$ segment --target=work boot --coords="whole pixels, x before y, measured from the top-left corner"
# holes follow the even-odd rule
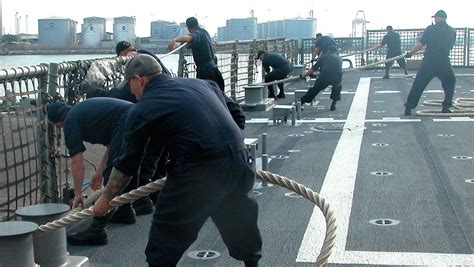
[[[150,197],[147,196],[137,200],[132,203],[133,208],[135,211],[136,216],[142,215],[149,214],[153,213],[153,208],[154,206],[152,200],[151,201]]]
[[[409,116],[411,115],[411,109],[409,107],[405,107],[404,115]]]
[[[135,211],[130,203],[127,203],[118,208],[112,216],[108,222],[112,223],[125,224],[134,224],[136,221],[136,215]]]
[[[277,96],[277,98],[285,98],[285,95],[283,91],[281,91]]]
[[[387,73],[386,75],[381,78],[385,79],[389,79],[389,75]]]
[[[107,221],[107,217],[94,217],[91,226],[87,229],[83,231],[71,234],[67,236],[67,240],[71,245],[82,246],[100,246],[108,244],[107,237],[105,226]]]
[[[447,107],[443,106],[441,112],[442,113],[452,113],[452,111],[448,108],[450,107]]]
[[[258,267],[258,261],[244,261],[245,267]]]
[[[333,101],[330,108],[331,111],[335,111],[336,109],[336,105],[337,101],[335,100],[333,100]]]

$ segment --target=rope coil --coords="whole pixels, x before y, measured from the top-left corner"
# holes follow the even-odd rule
[[[474,109],[471,107],[474,107],[474,98],[458,98],[453,101],[453,109],[451,113],[443,113],[438,110],[420,110],[416,112],[416,115],[426,117],[461,117],[474,116]],[[443,100],[427,100],[422,103],[427,106],[442,106]]]
[[[286,177],[266,171],[257,170],[257,176],[262,179],[268,182],[279,185],[296,193],[316,204],[320,209],[325,217],[326,225],[326,231],[323,245],[314,266],[322,266],[326,264],[335,242],[336,232],[337,227],[335,215],[327,201],[317,193],[301,184]],[[72,210],[66,215],[59,219],[40,226],[36,232],[39,235],[59,229],[93,216],[91,205],[100,195],[103,191],[98,191],[92,196],[88,198],[84,204],[88,208],[83,209],[77,208]],[[165,179],[161,179],[147,184],[129,192],[116,197],[110,202],[111,207],[118,207],[124,204],[129,203],[148,195],[161,189],[165,183]]]

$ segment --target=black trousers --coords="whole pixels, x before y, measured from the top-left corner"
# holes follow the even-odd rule
[[[248,160],[248,152],[244,150],[217,159],[201,161],[196,161],[180,159],[171,161],[168,170],[168,178],[159,196],[149,235],[149,239],[145,253],[149,266],[175,266],[185,251],[196,239],[199,231],[208,218],[212,219],[229,251],[230,256],[238,260],[256,262],[261,258],[262,239],[257,225],[258,205],[252,192],[255,176],[255,172]]]
[[[332,89],[330,97],[333,101],[341,101],[341,96],[342,84],[341,86],[342,79],[342,75],[329,75],[321,74],[316,80],[312,88],[311,87],[308,91],[301,99],[302,102],[310,103],[316,96],[319,93],[325,89],[330,85],[332,86]]]
[[[279,80],[284,79],[292,72],[292,66],[288,66],[286,67],[273,69],[272,71],[265,75],[265,80],[264,78],[265,83],[271,82]],[[273,88],[273,85],[269,85],[271,86],[268,86],[268,93],[270,97],[277,95]],[[278,83],[279,91],[280,89],[280,94],[284,94],[284,83]]]
[[[403,69],[406,73],[407,69],[405,58],[401,58],[396,60],[402,70]],[[394,63],[393,61],[385,64],[385,69],[387,77],[388,76],[390,72],[391,67],[392,67]],[[402,54],[400,53],[391,53],[393,54],[388,53],[386,57],[386,59],[392,58],[398,56]]]
[[[216,82],[220,89],[221,89],[223,93],[225,89],[225,85],[224,80],[221,73],[213,61],[205,63],[199,65],[196,70],[196,78],[201,79],[211,80],[215,82]]]
[[[437,59],[428,59],[424,58],[421,64],[420,68],[417,73],[405,105],[407,108],[414,109],[417,105],[420,99],[423,92],[428,84],[434,77],[438,77],[440,79],[445,95],[444,100],[442,105],[445,107],[451,107],[454,94],[456,80],[453,69],[450,62],[449,58]]]

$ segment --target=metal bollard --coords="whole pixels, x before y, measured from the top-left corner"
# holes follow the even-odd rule
[[[0,222],[0,266],[5,267],[13,267],[17,266],[32,267],[36,266],[34,260],[33,237],[33,233],[38,227],[37,223],[18,221],[10,221],[6,222]]]
[[[253,169],[256,170],[256,151],[257,145],[255,144],[251,144],[250,147],[250,154],[253,160],[252,165]]]
[[[262,154],[266,154],[267,152],[267,138],[268,134],[266,133],[262,133],[262,143],[261,147],[262,151]]]
[[[66,228],[62,228],[49,233],[37,235],[35,235],[33,239],[34,243],[34,257],[36,263],[43,267],[48,267],[59,266],[67,263],[69,253],[67,252],[66,239]],[[20,217],[24,221],[31,221],[41,225],[60,218],[70,209],[68,205],[62,204],[54,204],[41,204],[24,207],[16,210],[16,215]]]
[[[301,120],[301,102],[296,102],[296,110],[297,120]]]
[[[296,124],[296,114],[295,114],[296,112],[296,108],[293,106],[291,110],[292,126],[295,126]]]
[[[267,171],[268,169],[268,154],[262,154],[262,169],[263,171]]]

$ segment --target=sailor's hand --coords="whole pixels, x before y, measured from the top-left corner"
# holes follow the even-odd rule
[[[75,208],[79,206],[80,205],[83,209],[84,205],[84,199],[81,193],[77,194],[75,194],[72,205],[72,208]]]
[[[98,217],[102,217],[106,215],[109,211],[111,207],[106,197],[102,194],[99,198],[95,203],[92,208],[93,215]]]
[[[174,49],[176,43],[175,39],[172,39],[168,44],[168,50],[171,51]]]
[[[304,76],[311,76],[313,74],[313,70],[311,69],[309,69],[309,70],[305,72]]]
[[[103,181],[103,176],[101,175],[93,175],[95,176],[91,177],[91,183],[90,185],[91,189],[96,190],[100,189],[102,185]]]
[[[406,51],[405,58],[411,58],[412,56],[412,54],[409,50],[407,53]]]

